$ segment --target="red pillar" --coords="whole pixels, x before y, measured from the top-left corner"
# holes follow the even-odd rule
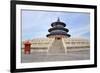
[[[31,42],[27,41],[24,43],[24,54],[30,54],[31,48]]]

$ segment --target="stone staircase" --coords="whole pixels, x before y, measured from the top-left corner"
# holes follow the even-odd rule
[[[48,51],[49,54],[56,54],[54,55],[59,54],[65,54],[65,51],[62,40],[61,39],[59,40],[55,39],[57,40],[54,40]]]

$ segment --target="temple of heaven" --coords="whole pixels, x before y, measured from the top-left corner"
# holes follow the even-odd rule
[[[64,27],[67,25],[63,22],[61,22],[59,18],[58,18],[56,22],[54,22],[50,25],[53,27],[47,30],[50,32],[50,33],[46,35],[48,37],[46,38],[39,38],[39,37],[28,40],[27,40],[22,41],[21,45],[22,43],[21,49],[22,47],[22,57],[21,55],[22,59],[23,64],[24,63],[27,62],[25,63],[32,62],[40,62],[49,61],[47,62],[52,61],[62,61],[67,60],[65,61],[69,60],[67,61],[72,60],[87,60],[85,59],[89,60],[90,58],[90,40],[86,39],[88,38],[82,37],[75,37],[71,36],[71,38],[69,33],[68,35],[69,29]],[[31,54],[29,55],[26,54]]]
[[[46,35],[48,36],[46,37],[54,37],[59,39],[63,37],[70,37],[70,34],[68,34],[69,31],[66,27],[65,29],[66,24],[60,21],[59,17],[58,19],[55,23],[54,21],[51,25],[53,27],[48,30],[50,33]]]

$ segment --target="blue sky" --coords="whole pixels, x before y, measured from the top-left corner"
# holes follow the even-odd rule
[[[57,21],[58,17],[60,18],[60,21],[66,23],[66,27],[64,27],[69,29],[69,32],[68,32],[71,36],[72,37],[84,37],[88,39],[90,38],[90,15],[89,13],[85,13],[81,12],[82,13],[76,12],[62,12],[46,11],[41,11],[27,10],[23,10],[21,11],[22,25],[22,40],[27,40],[35,38],[40,38],[47,37],[45,36],[49,33],[48,30],[50,27],[51,29],[51,23]]]

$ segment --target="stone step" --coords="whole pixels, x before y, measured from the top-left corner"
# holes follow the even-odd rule
[[[49,53],[52,54],[60,54],[65,53],[65,51],[62,40],[54,40],[54,41],[49,49]]]

